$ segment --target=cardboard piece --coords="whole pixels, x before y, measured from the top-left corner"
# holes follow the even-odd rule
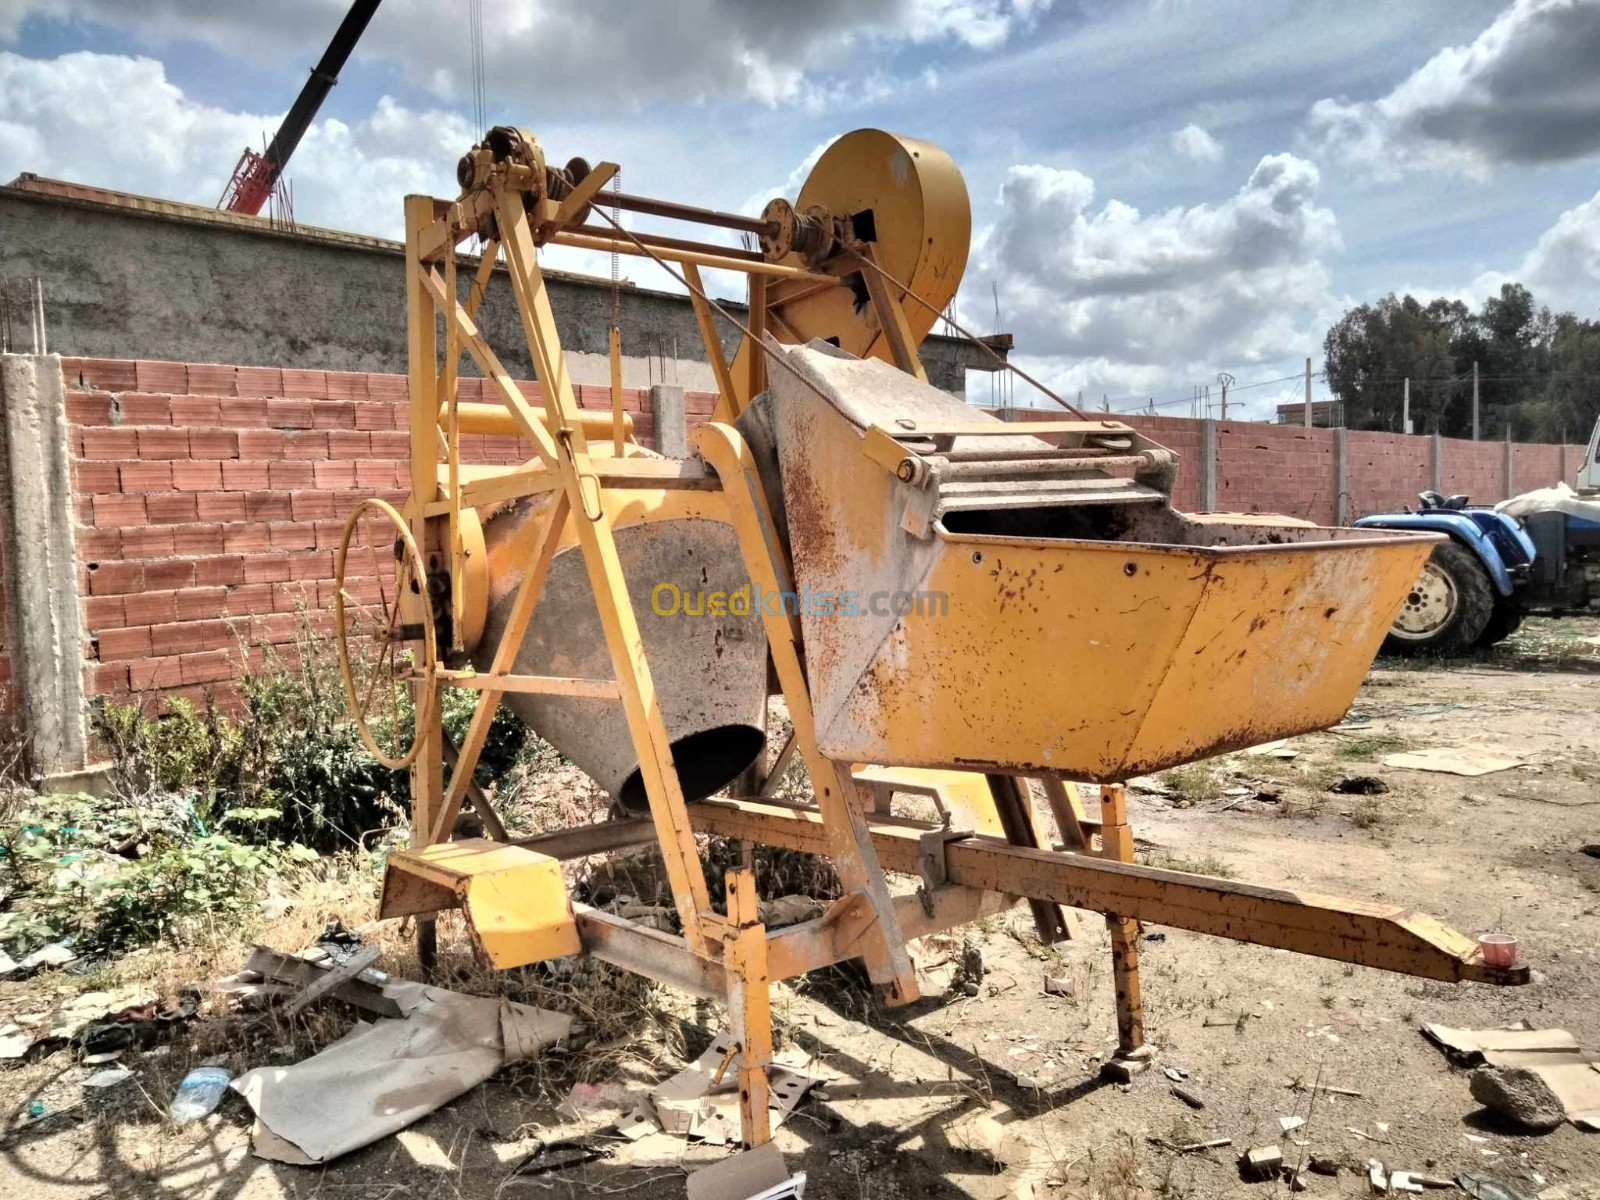
[[[1586,1129],[1600,1128],[1600,1056],[1581,1049],[1569,1031],[1558,1029],[1532,1030],[1523,1023],[1520,1027],[1490,1030],[1459,1030],[1437,1025],[1423,1025],[1422,1032],[1463,1063],[1482,1062],[1494,1067],[1526,1069],[1537,1073],[1561,1103],[1568,1120]]]
[[[1506,770],[1523,764],[1523,760],[1482,750],[1445,748],[1431,748],[1417,751],[1394,753],[1384,756],[1384,766],[1473,777]]]
[[[662,1130],[719,1144],[737,1141],[740,1130],[739,1101],[736,1063],[730,1061],[719,1084],[712,1081],[733,1043],[727,1031],[719,1034],[700,1057],[648,1093]],[[803,1070],[804,1064],[782,1054],[775,1056],[769,1074],[771,1128],[777,1129],[809,1090],[821,1081]]]
[[[779,1200],[784,1197],[803,1197],[805,1174],[790,1176],[775,1143],[767,1142],[761,1146],[741,1153],[692,1173],[686,1179],[687,1200]]]
[[[257,1117],[252,1146],[258,1157],[302,1165],[325,1162],[403,1129],[493,1076],[500,1068],[568,1035],[572,1017],[496,999],[470,996],[412,983],[393,983],[383,990],[409,1017],[357,1023],[348,1035],[294,1066],[255,1068],[230,1084],[249,1102]]]
[[[1568,1031],[1556,1029],[1531,1030],[1524,1022],[1514,1026],[1485,1030],[1463,1030],[1435,1024],[1424,1024],[1421,1028],[1423,1034],[1447,1052],[1468,1064],[1483,1061],[1486,1052],[1545,1051],[1578,1051],[1578,1044]]]

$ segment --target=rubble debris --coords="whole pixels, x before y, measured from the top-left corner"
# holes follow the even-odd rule
[[[1470,1091],[1474,1099],[1524,1128],[1537,1131],[1553,1130],[1565,1123],[1567,1116],[1560,1100],[1537,1071],[1522,1067],[1500,1067],[1485,1065],[1474,1069],[1469,1078]]]
[[[1523,765],[1524,759],[1495,754],[1484,750],[1441,748],[1431,748],[1418,751],[1391,753],[1384,757],[1383,764],[1389,767],[1474,777],[1497,772]]]
[[[331,994],[343,984],[356,978],[364,970],[378,960],[382,952],[375,946],[364,946],[345,957],[342,961],[323,971],[286,1005],[285,1012],[292,1014],[300,1011],[324,996]]]
[[[1424,1190],[1422,1185],[1413,1177],[1413,1173],[1406,1171],[1390,1171],[1388,1178],[1388,1189],[1392,1192],[1420,1193]]]
[[[1292,760],[1298,756],[1299,750],[1289,747],[1287,739],[1280,739],[1247,748],[1241,752],[1244,756],[1257,757],[1267,757],[1284,760]]]
[[[1074,981],[1070,978],[1065,976],[1054,976],[1046,974],[1043,980],[1043,990],[1046,995],[1053,995],[1067,997],[1072,997],[1075,993]]]
[[[1345,776],[1334,782],[1329,789],[1332,793],[1367,796],[1385,794],[1390,791],[1389,785],[1383,780],[1375,776],[1368,775]]]
[[[1528,1195],[1511,1186],[1493,1177],[1477,1172],[1464,1171],[1457,1174],[1455,1183],[1465,1194],[1478,1200],[1533,1200]]]
[[[1165,1065],[1162,1069],[1165,1076],[1172,1082],[1181,1082],[1187,1078],[1188,1072],[1181,1068],[1171,1065]]]
[[[1177,1098],[1190,1107],[1196,1110],[1201,1110],[1205,1108],[1205,1103],[1203,1099],[1191,1090],[1176,1084],[1169,1084],[1170,1091]]]
[[[686,1185],[687,1200],[799,1200],[803,1195],[806,1178],[804,1173],[790,1175],[779,1151],[774,1143],[769,1142],[688,1174]]]
[[[1241,1155],[1239,1162],[1241,1174],[1248,1179],[1259,1181],[1277,1177],[1281,1171],[1283,1160],[1281,1148],[1276,1144],[1265,1146],[1250,1148]]]
[[[1156,1136],[1148,1136],[1147,1141],[1154,1145],[1178,1153],[1193,1153],[1232,1145],[1232,1138],[1224,1137],[1183,1144],[1174,1143],[1164,1138]]]
[[[330,973],[330,969],[299,956],[284,954],[264,946],[253,946],[241,973],[303,989],[324,978]],[[400,1006],[382,987],[356,975],[332,986],[326,994],[381,1017],[398,1018],[405,1015]]]
[[[734,1044],[728,1032],[719,1033],[700,1057],[650,1091],[649,1098],[662,1131],[710,1141],[736,1141],[740,1128],[737,1072],[723,1067],[732,1057]],[[769,1108],[772,1128],[777,1129],[819,1079],[804,1072],[804,1064],[795,1055],[775,1054],[769,1074]]]
[[[350,1034],[308,1059],[289,1067],[257,1067],[232,1083],[258,1117],[251,1135],[256,1156],[299,1165],[325,1162],[398,1131],[487,1080],[506,1065],[525,1059],[570,1033],[572,1017],[499,999],[470,996],[414,983],[392,982],[380,990],[406,1017],[358,1023]]]
[[[1281,1130],[1286,1133],[1291,1132],[1305,1125],[1305,1118],[1297,1115],[1281,1116],[1278,1120]]]
[[[1473,1096],[1491,1107],[1495,1107],[1485,1096],[1498,1096],[1509,1108],[1496,1110],[1519,1122],[1518,1111],[1538,1122],[1548,1118],[1540,1114],[1540,1106],[1528,1103],[1541,1092],[1518,1075],[1504,1075],[1513,1071],[1534,1075],[1568,1120],[1585,1129],[1600,1128],[1600,1071],[1594,1068],[1592,1054],[1581,1049],[1568,1031],[1559,1029],[1533,1030],[1524,1022],[1512,1027],[1487,1030],[1459,1030],[1437,1025],[1422,1025],[1422,1032],[1447,1052],[1453,1061],[1467,1065],[1481,1064],[1502,1073],[1479,1081],[1477,1071],[1472,1075]],[[1527,1128],[1554,1128],[1538,1123]]]
[[[1382,1163],[1374,1159],[1369,1159],[1367,1164],[1369,1184],[1372,1191],[1379,1194],[1387,1194],[1389,1189],[1389,1183],[1387,1171]]]
[[[1307,1169],[1316,1174],[1331,1177],[1337,1176],[1340,1172],[1340,1165],[1338,1161],[1329,1157],[1317,1155],[1310,1155],[1307,1164]]]

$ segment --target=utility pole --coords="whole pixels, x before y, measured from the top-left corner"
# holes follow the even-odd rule
[[[1402,432],[1408,435],[1412,433],[1412,425],[1410,415],[1410,380],[1408,376],[1404,380],[1402,425]]]
[[[1303,416],[1303,426],[1310,429],[1313,424],[1312,410],[1313,400],[1312,365],[1312,359],[1307,356],[1305,366],[1305,400]]]
[[[1475,442],[1480,439],[1480,416],[1479,363],[1474,359],[1472,377],[1472,438]]]
[[[1235,377],[1225,372],[1220,372],[1216,378],[1221,387],[1220,414],[1220,420],[1227,420],[1227,407],[1228,389],[1235,381]]]

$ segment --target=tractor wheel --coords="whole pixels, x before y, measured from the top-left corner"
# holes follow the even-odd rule
[[[1522,622],[1523,614],[1514,604],[1501,600],[1495,605],[1488,622],[1478,640],[1477,645],[1484,648],[1497,644],[1517,631]]]
[[[1386,653],[1405,656],[1424,654],[1445,655],[1464,653],[1476,644],[1490,622],[1495,606],[1495,593],[1487,571],[1473,553],[1454,541],[1436,545],[1383,642]]]

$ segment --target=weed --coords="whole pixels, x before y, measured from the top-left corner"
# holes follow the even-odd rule
[[[1210,768],[1197,764],[1193,764],[1168,770],[1161,777],[1161,781],[1190,803],[1203,803],[1218,799],[1222,793],[1222,785]]]
[[[1174,855],[1169,852],[1159,850],[1148,852],[1144,855],[1144,863],[1149,866],[1200,875],[1207,875],[1222,878],[1232,878],[1236,873],[1230,866],[1218,858],[1209,855],[1191,858]]]
[[[1365,797],[1360,800],[1349,814],[1349,819],[1356,828],[1365,830],[1375,828],[1390,820],[1389,808],[1374,797]]]
[[[1334,749],[1334,757],[1346,760],[1368,762],[1376,760],[1379,755],[1398,752],[1408,749],[1411,743],[1404,739],[1385,735],[1376,735],[1340,741]]]

